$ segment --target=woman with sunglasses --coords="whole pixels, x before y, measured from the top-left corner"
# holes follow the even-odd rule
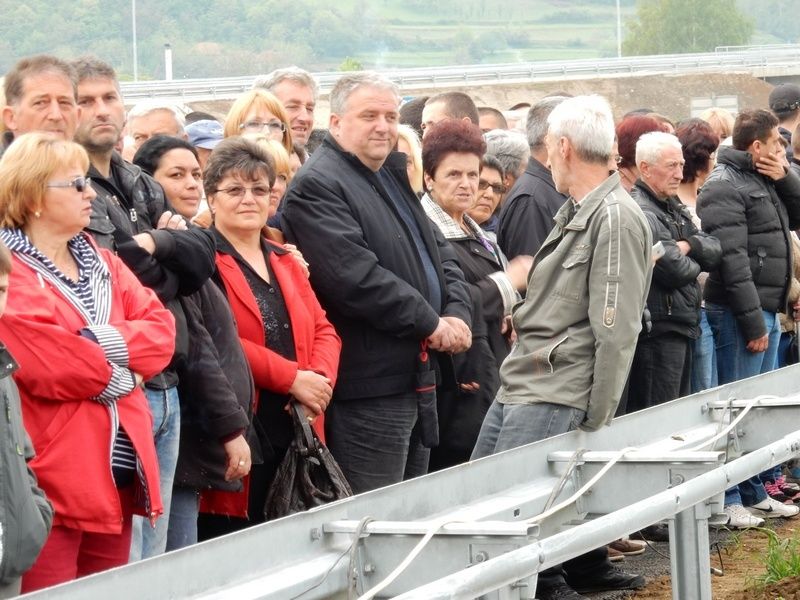
[[[23,577],[22,592],[28,592],[125,564],[130,551],[132,514],[142,514],[154,522],[162,512],[158,466],[152,433],[152,417],[140,383],[161,371],[171,359],[175,343],[174,317],[112,252],[98,248],[82,230],[89,224],[94,191],[85,175],[90,159],[81,145],[34,133],[18,137],[0,161],[0,239],[13,253],[7,310],[0,322],[0,337],[21,366],[15,375],[21,396],[24,421],[37,453],[30,464],[56,512],[52,531],[36,563]]]
[[[288,116],[283,106],[275,96],[266,90],[258,88],[246,92],[235,101],[231,107],[225,121],[224,134],[225,138],[247,134],[257,134],[262,133],[280,142],[290,155],[293,151],[293,147]]]
[[[264,521],[265,500],[271,482],[293,438],[293,424],[286,407],[292,398],[301,404],[319,435],[323,436],[322,416],[330,401],[338,367],[341,342],[317,300],[301,265],[287,249],[266,239],[263,230],[270,208],[270,192],[276,177],[271,157],[256,143],[241,137],[222,140],[211,155],[204,174],[204,187],[214,219],[213,229],[217,243],[217,272],[214,278],[227,295],[257,390],[254,424],[263,456],[263,464],[255,464],[245,479],[243,493],[204,492],[201,512],[227,515],[231,518],[200,515],[201,538],[212,537]]]
[[[526,282],[532,259],[528,256],[520,256],[508,263],[496,244],[490,240],[467,212],[475,205],[478,195],[482,158],[486,148],[480,129],[475,125],[461,120],[447,120],[437,124],[423,140],[422,154],[424,181],[428,192],[422,199],[424,210],[454,248],[471,293],[473,308],[472,346],[467,352],[454,356],[459,389],[453,392],[437,390],[440,428],[440,445],[431,451],[430,470],[448,467],[469,459],[484,417],[499,386],[499,366],[510,350],[504,323]]]

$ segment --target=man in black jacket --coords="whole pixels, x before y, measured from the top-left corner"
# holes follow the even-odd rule
[[[442,373],[448,373],[449,357],[432,352],[426,365],[424,347],[441,352],[461,352],[471,344],[471,307],[468,289],[449,245],[428,220],[408,183],[405,154],[392,153],[397,137],[399,96],[395,85],[377,74],[362,72],[343,75],[331,92],[330,134],[294,178],[286,196],[283,220],[286,237],[300,247],[310,265],[311,282],[343,343],[338,379],[326,417],[327,442],[355,492],[363,492],[427,472],[429,433],[436,430],[435,409],[417,391],[438,360]]]
[[[787,296],[792,274],[790,231],[800,227],[800,178],[786,167],[777,119],[769,110],[743,110],[736,118],[732,137],[733,147],[720,146],[717,164],[701,190],[697,202],[697,210],[705,231],[719,239],[722,247],[722,258],[718,269],[711,272],[704,288],[707,316],[715,338],[719,383],[724,384],[770,371],[775,368],[780,332],[778,313],[787,311]],[[783,514],[787,506],[768,498],[757,476],[726,492],[726,507],[745,504],[757,517],[794,516]]]
[[[124,124],[124,107],[115,72],[110,66],[94,58],[80,58],[73,63],[78,75],[77,101],[82,110],[75,139],[86,148],[91,161],[89,172],[97,196],[93,202],[88,231],[100,246],[114,250],[145,286],[154,290],[176,318],[176,354],[170,367],[146,383],[145,390],[154,417],[154,431],[165,511],[154,529],[135,519],[131,556],[133,560],[161,554],[165,547],[173,480],[179,447],[180,409],[177,390],[178,378],[173,365],[188,352],[188,334],[185,316],[178,297],[195,293],[210,278],[214,268],[215,244],[209,232],[194,227],[188,228],[182,217],[168,208],[161,186],[136,166],[126,162],[114,150]]]
[[[701,290],[697,280],[699,273],[716,269],[721,257],[721,247],[717,239],[697,229],[687,209],[676,195],[683,176],[684,159],[680,142],[673,134],[654,132],[642,136],[636,144],[636,161],[640,174],[633,188],[632,195],[642,209],[651,229],[654,243],[660,242],[665,252],[655,264],[647,301],[651,322],[650,331],[643,328],[638,341],[631,370],[627,412],[633,412],[687,395],[691,392],[692,342],[699,337]]]
[[[553,218],[567,198],[556,190],[550,170],[545,165],[547,161],[547,150],[545,144],[548,117],[554,108],[564,100],[564,96],[554,96],[539,101],[528,113],[526,129],[531,155],[524,172],[516,181],[503,202],[499,217],[498,234],[498,243],[509,260],[519,255],[534,256],[554,226]]]

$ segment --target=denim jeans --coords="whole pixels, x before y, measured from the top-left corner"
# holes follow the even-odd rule
[[[495,399],[485,417],[471,459],[477,459],[547,438],[576,429],[585,417],[585,411],[579,409],[552,403],[519,404],[502,404]]]
[[[195,489],[182,487],[174,487],[172,494],[168,527],[166,550],[167,552],[196,544],[198,540],[199,491]]]
[[[700,310],[700,337],[694,342],[692,370],[691,375],[691,393],[695,393],[718,386],[716,353],[713,334],[707,316],[705,308]]]
[[[161,496],[164,508],[164,512],[152,528],[144,517],[135,516],[133,520],[133,531],[130,558],[131,562],[162,554],[166,548],[173,482],[178,457],[180,425],[180,407],[177,386],[163,390],[144,388],[153,418],[153,432],[159,466]]]
[[[417,393],[413,393],[374,398],[338,400],[334,397],[325,414],[326,436],[327,445],[344,473],[354,493],[360,493],[423,475],[427,473],[430,450],[422,446],[417,429]]]
[[[726,384],[774,370],[777,364],[778,347],[781,333],[778,314],[762,311],[768,337],[768,347],[765,352],[753,353],[746,349],[747,342],[741,332],[733,312],[728,307],[706,302],[706,309],[708,320],[714,335],[719,379],[719,384]],[[725,505],[740,503],[750,507],[768,498],[761,478],[757,475],[739,484],[738,489],[732,488],[725,492]],[[767,470],[764,475],[769,476],[773,470]]]
[[[476,459],[538,441],[576,429],[585,417],[585,411],[567,406],[549,403],[521,404],[502,404],[495,399],[485,417],[471,458]],[[607,559],[607,547],[601,546],[564,563],[540,572],[537,585],[541,590],[549,590],[565,582],[579,582],[585,577],[601,573],[610,568],[610,564]]]

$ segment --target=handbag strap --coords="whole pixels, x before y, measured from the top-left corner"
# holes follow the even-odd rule
[[[312,429],[300,403],[293,398],[290,402],[292,408],[295,425],[295,429],[300,435],[295,435],[298,446],[298,449],[302,455],[316,454],[318,447],[315,435]]]

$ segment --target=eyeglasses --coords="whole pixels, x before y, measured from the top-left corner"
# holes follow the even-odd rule
[[[239,128],[249,132],[263,132],[268,129],[270,133],[284,133],[286,130],[286,124],[277,120],[266,122],[255,120],[242,123]]]
[[[83,193],[91,184],[91,178],[82,176],[80,176],[68,182],[60,181],[62,182],[49,182],[47,186],[49,188],[74,188],[79,193]]]
[[[262,185],[255,185],[251,187],[247,187],[238,185],[234,185],[224,189],[218,189],[214,192],[222,192],[229,196],[236,198],[244,198],[247,191],[250,191],[254,198],[265,198],[269,196],[271,191],[270,187]]]
[[[479,180],[478,189],[482,191],[486,190],[487,188],[491,187],[494,193],[498,195],[504,194],[507,190],[506,186],[499,184],[491,184],[485,180]]]

